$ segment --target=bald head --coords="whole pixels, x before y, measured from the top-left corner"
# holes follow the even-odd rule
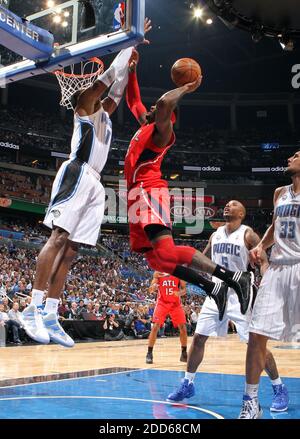
[[[230,200],[226,205],[224,209],[224,213],[223,214],[224,218],[227,222],[240,220],[242,222],[246,216],[246,210],[244,205],[240,202],[236,200]]]

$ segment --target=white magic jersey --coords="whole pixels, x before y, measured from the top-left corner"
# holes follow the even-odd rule
[[[275,228],[274,229],[274,241],[275,243],[272,249],[270,260],[276,264],[294,264],[300,262],[300,193],[296,196],[293,192],[292,185],[285,187],[278,198],[274,207]]]
[[[248,227],[242,224],[237,230],[227,235],[226,226],[222,226],[212,235],[211,250],[211,255],[212,261],[232,271],[246,271],[249,263],[249,252],[245,244],[244,236]]]
[[[248,331],[250,314],[242,315],[240,309],[240,305],[238,297],[231,287],[228,291],[228,298],[223,320],[219,322],[219,312],[215,302],[212,298],[206,298],[197,322],[195,333],[207,336],[213,336],[226,337],[228,330],[228,323],[230,320],[234,322],[238,333],[242,341],[248,341]],[[211,244],[211,257],[214,262],[233,271],[246,271],[248,266],[248,259],[249,253],[244,240],[245,233],[248,227],[242,224],[236,231],[228,235],[226,232],[226,227],[222,226],[213,234]],[[213,277],[213,282],[222,282],[217,278]]]
[[[112,124],[107,111],[106,113],[102,106],[97,112],[89,116],[80,116],[77,114],[74,115],[74,129],[71,144],[71,150],[70,159],[78,159],[85,162],[100,174],[106,163],[108,154],[110,147],[112,135]]]

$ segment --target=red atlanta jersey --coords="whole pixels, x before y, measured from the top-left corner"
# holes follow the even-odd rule
[[[180,279],[171,275],[167,274],[165,276],[159,277],[158,278],[158,301],[180,305],[181,304],[180,297],[175,294],[175,293],[179,291],[180,287]]]
[[[167,186],[167,182],[161,178],[161,164],[168,150],[175,143],[175,135],[173,131],[169,144],[164,147],[159,147],[154,144],[152,138],[155,128],[155,123],[151,123],[142,126],[136,133],[132,139],[125,159],[125,177],[127,181],[127,186],[128,190],[134,186],[142,183],[144,188],[151,187],[158,187]]]

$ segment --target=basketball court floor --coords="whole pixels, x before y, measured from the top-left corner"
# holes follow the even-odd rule
[[[185,404],[172,404],[165,401],[168,394],[176,388],[183,375],[185,364],[179,362],[180,349],[178,338],[159,339],[154,349],[154,365],[145,365],[145,356],[147,349],[147,340],[133,340],[114,342],[77,343],[74,348],[69,350],[53,344],[46,346],[38,345],[0,349],[0,418],[5,419],[189,419],[236,419],[239,413],[244,384],[244,362],[246,346],[240,343],[235,334],[225,339],[212,339],[208,341],[205,358],[196,379],[197,394]],[[280,372],[289,390],[290,398],[289,411],[282,413],[270,413],[269,408],[272,396],[272,389],[268,377],[262,377],[260,391],[260,399],[264,412],[263,419],[300,419],[300,380],[299,376],[300,344],[287,344],[271,342],[270,347],[277,361]]]

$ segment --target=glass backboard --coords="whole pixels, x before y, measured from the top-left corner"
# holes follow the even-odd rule
[[[55,48],[48,66],[43,66],[48,72],[60,67],[80,61],[91,56],[98,56],[103,55],[103,50],[110,53],[130,45],[128,41],[134,39],[134,34],[140,41],[143,31],[143,27],[145,0],[126,0],[122,1],[112,0],[0,0],[0,5],[31,23],[53,34]],[[24,58],[5,47],[5,41],[0,41],[0,65],[6,67],[5,72],[9,72],[10,81],[21,79],[28,76],[18,75],[20,69],[16,64],[22,61],[25,69]],[[30,75],[40,74],[39,70],[35,65]],[[27,63],[25,71],[29,71],[33,62]]]

